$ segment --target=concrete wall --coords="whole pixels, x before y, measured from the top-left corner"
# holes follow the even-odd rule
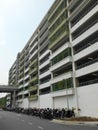
[[[36,101],[31,101],[28,103],[28,107],[31,108],[38,108],[38,101],[34,100]]]
[[[78,88],[78,94],[79,108],[81,109],[80,114],[80,116],[87,116],[98,117],[98,84],[94,84],[96,85],[91,85]]]
[[[40,108],[49,108],[47,107],[52,108],[53,107],[52,103],[52,99],[51,94],[47,94],[45,95],[41,95],[39,98]]]
[[[77,88],[78,104],[79,105],[78,108],[80,109],[79,114],[79,116],[88,116],[97,117],[98,119],[98,84],[92,84],[94,85],[90,85]],[[76,97],[73,93],[73,95],[69,95],[68,98],[68,105],[67,102],[66,96],[60,96],[52,97],[51,94],[45,94],[40,96],[38,101],[32,101],[28,102],[28,99],[24,99],[22,103],[19,103],[19,107],[29,108],[27,107],[35,108],[33,107],[42,108],[67,108],[69,103],[69,108],[71,109],[72,107],[77,108]]]
[[[70,95],[68,96],[68,100],[69,108],[71,109],[72,107],[77,108],[77,103],[78,105],[79,110],[80,108],[79,115],[80,116],[88,116],[97,117],[98,119],[98,84],[92,84],[94,85],[90,85],[77,88],[77,91],[78,95],[77,93],[78,98],[78,102],[76,99],[76,96],[74,95]],[[53,98],[53,102],[54,108],[63,108],[61,107],[67,108],[68,104],[67,106],[66,96],[60,96],[62,97],[57,97]],[[76,113],[76,110],[75,111]]]
[[[22,105],[24,108],[28,108],[29,102],[28,103],[28,98],[25,98],[23,101]]]
[[[63,96],[59,97],[54,97],[53,100],[53,107],[56,108],[67,108],[67,105],[66,96]]]

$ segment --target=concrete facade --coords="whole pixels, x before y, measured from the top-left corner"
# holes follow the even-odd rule
[[[56,0],[51,7],[31,37],[26,45],[20,53],[19,53],[15,62],[12,66],[9,72],[9,84],[17,85],[18,89],[18,92],[16,97],[18,106],[26,108],[30,107],[45,108],[49,107],[52,108],[67,108],[71,109],[73,107],[77,109],[75,111],[77,116],[87,116],[98,117],[98,100],[97,102],[98,94],[98,30],[98,15],[97,10],[98,8],[97,1],[91,0]]]

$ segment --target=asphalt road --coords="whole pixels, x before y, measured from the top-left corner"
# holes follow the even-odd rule
[[[0,130],[98,130],[98,127],[97,126],[93,126],[77,125],[73,125],[59,124],[52,121],[47,120],[43,119],[39,119],[39,117],[35,117],[22,114],[12,113],[14,112],[8,112],[0,110]]]

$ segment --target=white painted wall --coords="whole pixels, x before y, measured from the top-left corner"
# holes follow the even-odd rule
[[[82,34],[74,40],[72,45],[74,46],[78,44],[78,43],[92,34],[96,31],[98,30],[98,23],[96,23],[96,24]]]
[[[38,101],[34,100],[36,101],[30,101],[28,105],[29,108],[38,108]]]
[[[85,86],[77,88],[78,98],[78,102],[80,111],[79,112],[79,116],[86,116],[97,117],[98,119],[98,83],[95,84],[86,86]],[[63,95],[54,96],[51,94],[44,94],[46,95],[42,95],[39,97],[39,101],[32,101],[28,102],[28,99],[24,99],[23,102],[19,103],[19,107],[22,107],[27,108],[27,106],[33,108],[35,107],[40,108],[67,108],[67,104],[66,97],[65,95],[61,96]],[[74,94],[72,95],[68,95],[69,108],[71,109],[72,107],[77,108],[76,100],[76,96]]]
[[[91,85],[78,88],[78,94],[79,108],[81,109],[80,114],[80,116],[88,116],[97,117],[98,119],[98,84],[93,84],[95,85]]]
[[[98,42],[97,42],[92,45],[86,48],[78,53],[74,55],[74,61],[76,61],[94,52],[98,50]]]
[[[98,84],[92,84],[94,85],[90,85],[77,88],[78,98],[78,104],[79,104],[78,108],[80,109],[79,114],[79,116],[86,116],[97,117],[98,119]],[[54,97],[53,100],[53,104],[54,108],[67,108],[66,96],[60,96],[58,97]],[[76,96],[74,95],[69,95],[68,98],[69,106],[70,110],[72,107],[77,108],[76,100]],[[75,111],[76,113],[76,110]]]
[[[24,108],[23,107],[22,102],[19,102],[17,103],[18,107]]]
[[[62,96],[60,97],[54,97],[53,100],[53,107],[56,108],[67,108],[66,96]]]
[[[40,108],[49,108],[47,107],[52,108],[53,104],[52,106],[52,99],[51,94],[44,94],[46,95],[41,95],[39,98]]]
[[[90,11],[88,11],[90,12],[86,14],[82,19],[77,22],[79,23],[76,23],[73,27],[72,26],[71,33],[75,31],[79,26],[80,28],[80,24],[81,25],[95,14],[98,10],[98,5],[97,5]]]
[[[75,100],[75,96],[74,95],[68,95],[68,97],[65,96],[55,97],[53,98],[53,105],[54,105],[54,108],[68,108],[69,107],[69,109],[72,109],[72,107],[76,108],[76,100]],[[67,103],[67,100],[68,100],[68,103]],[[68,99],[67,99],[68,98]]]
[[[94,63],[90,65],[89,65],[77,70],[76,73],[76,77],[79,77],[93,72],[97,72],[98,68],[98,62]]]
[[[28,108],[28,98],[26,98],[24,99],[22,104],[23,108]]]

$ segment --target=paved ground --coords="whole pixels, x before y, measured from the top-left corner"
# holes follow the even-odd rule
[[[43,119],[39,119],[38,117],[34,117],[21,114],[13,113],[12,112],[0,111],[0,130],[98,130],[98,126],[96,125],[89,125],[79,124],[75,123],[77,124],[73,124],[70,122],[64,122],[55,120],[51,121]]]

